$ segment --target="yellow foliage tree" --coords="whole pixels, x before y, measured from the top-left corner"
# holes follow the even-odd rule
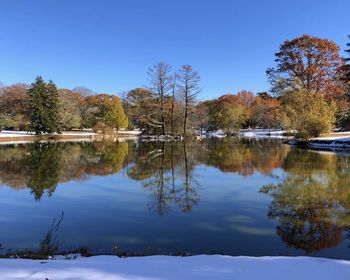
[[[286,120],[286,124],[287,128],[297,130],[299,137],[306,139],[313,137],[318,137],[322,133],[330,132],[334,126],[336,119],[335,120],[336,106],[334,102],[328,103],[326,101],[320,94],[311,94],[305,90],[301,90],[289,94],[284,97],[285,111],[287,117]]]

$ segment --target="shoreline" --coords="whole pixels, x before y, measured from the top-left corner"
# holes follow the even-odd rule
[[[341,150],[350,150],[350,137],[345,137],[347,138],[336,138],[332,139],[324,138],[325,139],[319,138],[306,140],[292,139],[285,142],[286,144],[302,148],[316,149],[320,149]]]
[[[138,131],[121,131],[117,133],[110,134],[106,134],[96,133],[88,131],[65,131],[61,134],[47,135],[36,135],[32,133],[24,131],[0,131],[0,144],[23,144],[35,142],[48,142],[83,141],[90,141],[106,139],[114,139],[112,140],[121,139],[134,139],[138,137],[140,132]]]
[[[235,257],[220,255],[201,255],[186,257],[154,256],[121,258],[114,256],[101,255],[92,257],[79,257],[72,256],[72,260],[57,256],[57,259],[45,260],[17,259],[0,259],[0,265],[1,279],[79,279],[106,279],[133,280],[140,279],[144,280],[157,279],[238,279],[261,279],[278,280],[282,279],[289,280],[295,279],[304,280],[309,280],[311,274],[313,279],[324,280],[328,279],[345,280],[349,279],[350,271],[350,261],[311,257],[287,257],[283,256],[273,257],[259,257],[239,256]]]

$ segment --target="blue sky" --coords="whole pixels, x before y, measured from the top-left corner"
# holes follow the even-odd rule
[[[55,0],[0,0],[0,81],[7,85],[18,82],[31,83],[39,73],[46,79],[53,79],[58,86],[69,88],[80,86],[85,86],[97,92],[116,93],[147,84],[146,72],[148,67],[158,62],[163,61],[173,65],[175,69],[184,64],[191,64],[201,75],[203,88],[201,98],[214,98],[229,92],[234,93],[242,89],[247,89],[256,92],[268,90],[269,86],[266,80],[265,69],[274,65],[274,55],[282,41],[306,34],[332,39],[344,50],[350,31],[350,0],[344,0],[206,0]]]

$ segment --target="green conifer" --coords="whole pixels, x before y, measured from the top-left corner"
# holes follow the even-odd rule
[[[36,134],[49,133],[47,134],[60,133],[61,129],[61,124],[59,110],[59,97],[57,89],[55,85],[51,80],[49,83],[45,83],[42,77],[38,76],[35,81],[27,92],[29,96],[29,114],[31,122],[30,127]]]

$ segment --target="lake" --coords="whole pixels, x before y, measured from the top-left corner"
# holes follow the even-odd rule
[[[0,146],[0,240],[2,253],[28,248],[36,250],[53,222],[63,216],[57,234],[60,253],[85,247],[95,254],[111,254],[117,252],[131,252],[137,254],[174,254],[178,253],[244,255],[256,256],[271,255],[306,255],[350,259],[350,155],[343,153],[335,153],[292,148],[278,140],[224,138],[190,142],[94,142],[38,143]]]

